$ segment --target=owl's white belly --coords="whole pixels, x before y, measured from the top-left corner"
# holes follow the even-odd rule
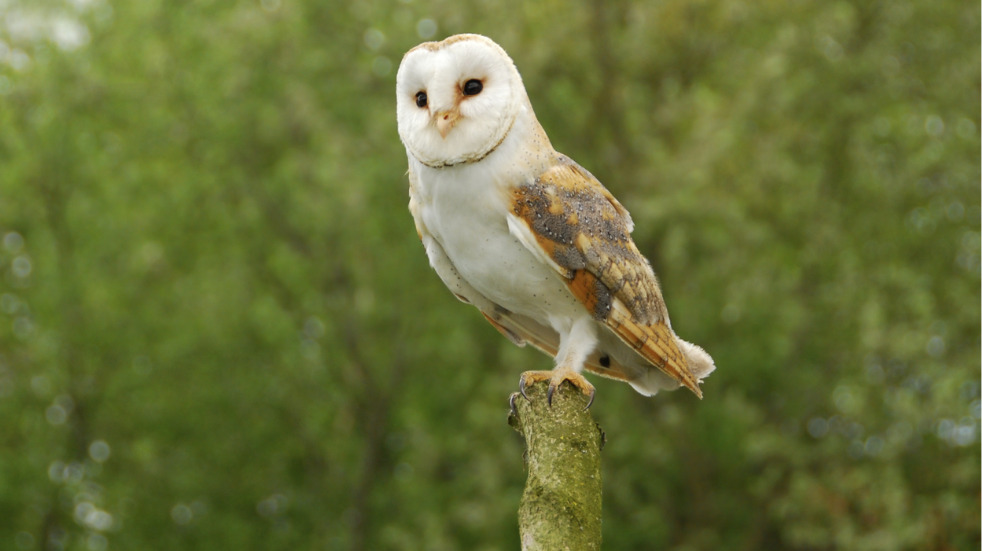
[[[587,312],[569,291],[554,269],[541,261],[510,233],[507,224],[507,195],[501,191],[505,186],[491,180],[487,171],[468,166],[453,170],[423,170],[419,180],[420,194],[419,215],[428,231],[441,246],[460,276],[485,298],[510,311],[526,315],[547,324],[555,323],[558,317],[582,317]]]

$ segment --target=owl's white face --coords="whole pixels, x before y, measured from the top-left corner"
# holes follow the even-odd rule
[[[440,167],[483,159],[506,138],[526,97],[520,76],[511,59],[499,46],[486,37],[470,34],[453,36],[441,42],[423,43],[409,51],[402,60],[397,75],[397,115],[399,135],[411,155],[427,166]]]

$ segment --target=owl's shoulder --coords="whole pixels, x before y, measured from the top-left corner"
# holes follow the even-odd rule
[[[607,235],[615,234],[621,239],[628,239],[634,225],[629,212],[591,173],[566,155],[556,153],[553,163],[534,178],[515,188],[512,198],[512,211],[525,219],[536,219],[540,228],[555,232],[563,227],[574,230],[578,233],[584,231],[592,233],[600,231]]]

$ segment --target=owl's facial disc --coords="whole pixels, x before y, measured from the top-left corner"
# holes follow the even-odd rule
[[[520,109],[520,103],[525,96],[520,77],[511,60],[500,47],[484,37],[476,35],[459,35],[437,43],[425,43],[409,51],[401,63],[397,77],[397,105],[399,134],[410,155],[428,166],[441,167],[480,160],[490,154],[504,139],[511,128]]]

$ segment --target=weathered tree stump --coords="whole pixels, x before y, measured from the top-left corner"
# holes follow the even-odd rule
[[[548,383],[542,382],[526,388],[527,400],[519,393],[512,394],[509,424],[526,439],[525,459],[528,475],[518,514],[522,551],[599,550],[602,538],[601,531],[602,487],[600,463],[600,453],[605,436],[586,408],[589,399],[566,382],[554,393],[551,407],[547,402]]]

